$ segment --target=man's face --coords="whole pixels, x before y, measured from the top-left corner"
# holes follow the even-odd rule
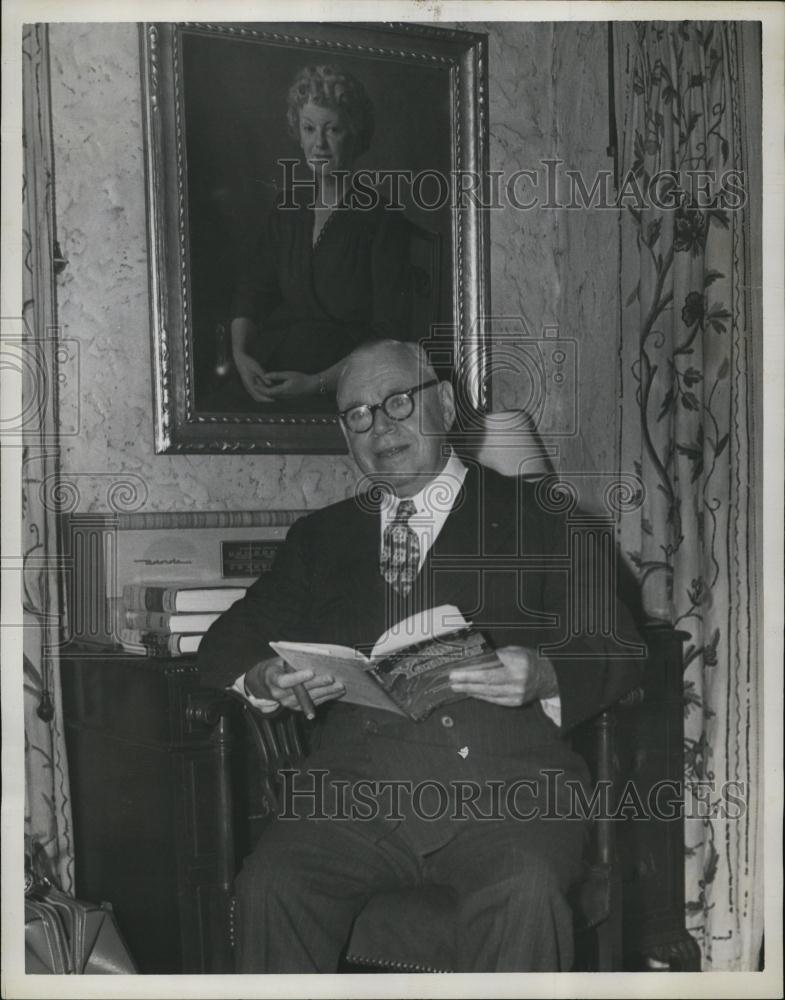
[[[374,478],[389,481],[400,497],[411,496],[424,487],[430,479],[442,469],[446,461],[444,450],[446,434],[454,418],[453,393],[449,383],[443,382],[414,394],[414,409],[410,416],[400,421],[393,420],[380,408],[375,411],[373,426],[365,433],[354,433],[344,429],[344,434],[354,459],[364,473]],[[417,360],[404,351],[385,346],[365,353],[353,360],[341,380],[338,390],[338,407],[341,412],[355,405],[380,403],[391,394],[404,391],[430,380],[430,376],[421,373]]]

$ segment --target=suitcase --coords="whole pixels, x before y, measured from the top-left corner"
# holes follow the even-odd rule
[[[50,878],[34,870],[33,865],[29,864],[26,872],[25,891],[25,966],[27,974],[134,974],[138,971],[116,925],[111,905],[107,903],[96,904],[77,900],[61,891]]]

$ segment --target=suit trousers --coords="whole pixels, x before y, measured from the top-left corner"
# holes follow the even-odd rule
[[[539,818],[523,821],[460,821],[456,835],[439,849],[420,856],[406,838],[405,823],[380,835],[377,827],[357,820],[275,820],[266,828],[236,881],[236,971],[244,973],[335,972],[355,920],[372,894],[430,884],[450,886],[457,895],[457,971],[569,971],[573,961],[572,914],[566,899],[567,888],[579,877],[586,825],[576,820]]]

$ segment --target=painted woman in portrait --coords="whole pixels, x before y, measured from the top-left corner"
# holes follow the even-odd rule
[[[392,211],[379,201],[365,209],[351,196],[354,164],[370,146],[375,127],[373,105],[362,83],[354,75],[329,64],[302,68],[289,90],[287,114],[289,132],[298,142],[312,182],[282,192],[250,251],[241,253],[231,311],[231,344],[233,360],[244,389],[255,402],[320,409],[320,396],[326,405],[334,390],[342,359],[363,340],[381,336],[409,337],[411,268],[409,262],[410,225],[400,211]]]

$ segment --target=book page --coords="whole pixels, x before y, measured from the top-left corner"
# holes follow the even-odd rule
[[[282,641],[271,642],[270,646],[275,649],[277,653],[289,662],[288,655],[302,655],[324,657],[346,661],[358,662],[361,666],[368,663],[367,658],[360,652],[350,647],[337,644]]]
[[[315,675],[330,676],[342,683],[346,690],[344,700],[363,706],[383,709],[401,715],[406,715],[367,671],[370,662],[362,654],[348,647],[319,644],[280,642],[271,642],[270,647],[293,668],[312,670]]]
[[[471,624],[467,622],[459,609],[452,605],[442,605],[435,608],[430,608],[409,617],[397,623],[385,632],[377,641],[370,656],[374,660],[388,655],[400,649],[417,645],[425,640],[434,639],[462,630]]]

